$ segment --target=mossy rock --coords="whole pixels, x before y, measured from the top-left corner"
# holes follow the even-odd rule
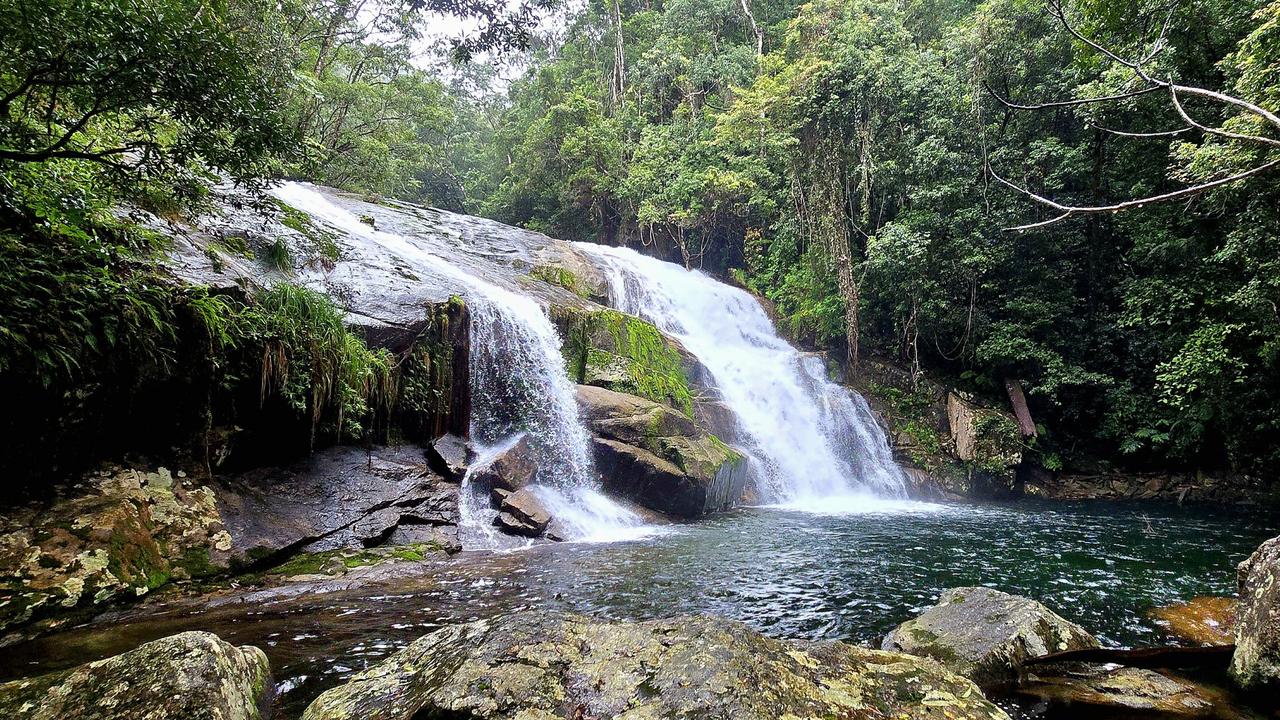
[[[937,660],[953,672],[969,678],[985,689],[1003,688],[1016,681],[1022,673],[1022,664],[1026,659],[1063,651],[1098,647],[1098,641],[1082,628],[1066,620],[1036,601],[984,587],[964,587],[948,590],[941,595],[937,604],[918,617],[903,623],[885,637],[882,646],[884,650],[907,653]]]
[[[724,619],[696,616],[636,623],[611,623],[577,615],[537,611],[446,627],[420,639],[381,664],[322,694],[304,713],[304,720],[384,720],[413,717],[465,717],[477,720],[544,720],[576,718],[734,718],[738,720],[791,720],[827,718],[921,720],[1008,720],[1005,713],[985,699],[973,683],[948,672],[932,660],[859,648],[839,642],[790,642],[769,638],[741,624]]]
[[[596,386],[641,397],[672,407],[687,415],[693,415],[693,394],[690,383],[689,362],[678,345],[650,323],[639,318],[607,308],[589,309],[553,305],[550,315],[562,337],[562,351],[570,375],[577,383]]]
[[[265,717],[272,686],[267,658],[261,650],[252,646],[235,647],[206,632],[188,632],[146,643],[135,650],[66,671],[0,684],[0,717],[25,720],[254,720]]]

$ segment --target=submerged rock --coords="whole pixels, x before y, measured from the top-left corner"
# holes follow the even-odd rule
[[[597,464],[606,489],[659,512],[688,517],[694,517],[731,508],[741,497],[746,483],[746,470],[743,457],[696,424],[691,418],[666,406],[635,396],[586,385],[578,387],[578,403],[594,434],[593,447]]]
[[[464,717],[476,720],[607,720],[653,720],[664,718],[759,720],[826,718],[867,719],[1007,720],[1005,713],[985,699],[973,684],[929,660],[859,648],[838,642],[798,643],[771,639],[732,621],[707,617],[686,617],[637,623],[611,623],[571,614],[529,612],[443,628],[418,640],[394,656],[320,696],[304,713],[304,720],[398,720],[414,717]]]
[[[503,497],[499,507],[500,511],[494,523],[506,533],[533,537],[540,536],[546,531],[552,520],[552,516],[533,492],[528,489],[521,489]]]
[[[884,638],[882,649],[935,658],[952,671],[969,678],[985,689],[1000,688],[1017,680],[1021,674],[1021,665],[1026,659],[1063,651],[1099,647],[1097,640],[1082,628],[1066,620],[1034,600],[983,587],[964,587],[947,590],[941,595],[937,604],[916,618],[900,625]]]
[[[1228,597],[1200,596],[1187,601],[1152,609],[1148,615],[1173,636],[1196,644],[1208,646],[1233,644],[1237,599]]]
[[[1280,684],[1280,536],[1264,543],[1247,559],[1238,566],[1239,606],[1235,637],[1236,648],[1231,662],[1231,674],[1241,686],[1250,689],[1273,688]]]
[[[1058,716],[1067,717],[1069,713],[1088,718],[1118,718],[1153,717],[1167,720],[1182,719],[1222,720],[1254,717],[1233,710],[1222,692],[1189,681],[1148,670],[1132,668],[1103,668],[1087,666],[1064,671],[1051,677],[1032,677],[1018,687],[1017,695],[1051,705]]]
[[[0,717],[16,720],[244,720],[255,720],[265,716],[273,689],[267,658],[261,650],[253,646],[236,647],[207,632],[187,632],[143,644],[135,650],[68,670],[0,685]]]

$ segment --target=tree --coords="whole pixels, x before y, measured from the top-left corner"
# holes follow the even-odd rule
[[[216,3],[199,0],[0,0],[0,24],[7,29],[0,37],[0,162],[35,163],[58,159],[84,160],[129,174],[155,176],[199,160],[243,178],[265,174],[273,156],[288,153],[296,143],[279,110],[289,89],[291,56],[274,3],[266,0],[232,0]]]
[[[1103,103],[1115,103],[1151,94],[1166,95],[1183,126],[1166,130],[1131,132],[1100,128],[1105,132],[1129,138],[1160,138],[1198,132],[1204,135],[1271,149],[1280,148],[1280,140],[1262,133],[1267,130],[1274,134],[1280,131],[1280,116],[1258,103],[1200,86],[1184,84],[1162,74],[1153,61],[1167,49],[1166,38],[1171,10],[1156,37],[1142,54],[1123,55],[1081,31],[1070,18],[1061,0],[1050,0],[1049,7],[1066,32],[1111,62],[1129,71],[1119,91],[1110,94],[1032,104],[1016,104],[992,90],[990,94],[1006,107],[1019,110],[1043,110]],[[1009,228],[1013,230],[1028,230],[1056,223],[1080,215],[1118,212],[1156,203],[1183,199],[1238,182],[1280,167],[1280,156],[1268,160],[1264,154],[1259,162],[1246,169],[1236,168],[1217,177],[1171,191],[1105,205],[1071,205],[1061,203],[1010,182],[988,167],[991,176],[1002,184],[1060,213],[1050,219]],[[1253,66],[1253,58],[1267,46],[1261,38],[1275,35],[1280,6],[1279,1],[1257,12],[1262,25],[1242,42],[1235,61]],[[1211,101],[1241,114],[1220,126],[1204,124],[1191,114],[1185,104],[1186,98],[1197,98]],[[1262,59],[1275,69],[1275,56]],[[1256,67],[1251,69],[1254,78],[1259,74]]]

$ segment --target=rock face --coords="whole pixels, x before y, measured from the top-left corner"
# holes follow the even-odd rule
[[[1060,716],[1099,717],[1110,718],[1157,717],[1165,720],[1184,719],[1222,720],[1238,717],[1242,720],[1249,716],[1232,714],[1220,693],[1192,682],[1168,676],[1149,670],[1130,668],[1107,669],[1084,666],[1047,678],[1033,677],[1018,687],[1018,696],[1050,704]]]
[[[767,638],[735,622],[707,617],[687,617],[639,623],[608,623],[577,615],[531,612],[443,628],[418,640],[393,657],[320,696],[304,713],[304,720],[403,720],[413,717],[464,717],[476,720],[607,720],[655,720],[662,718],[761,720],[792,718],[1007,720],[1005,713],[985,700],[974,685],[928,660],[858,648],[841,643],[791,643]]]
[[[1236,646],[1231,665],[1231,674],[1241,686],[1251,689],[1273,688],[1280,684],[1280,536],[1264,543],[1238,567],[1239,603],[1235,640]]]
[[[693,517],[728,509],[741,498],[746,481],[745,465],[742,457],[696,424],[689,416],[649,400],[592,386],[579,386],[577,395],[579,405],[594,434],[593,444],[597,465],[607,489],[653,510],[678,516]]]
[[[395,534],[413,534],[413,543],[433,540],[447,549],[457,549],[457,486],[443,481],[428,468],[419,451],[411,448],[378,448],[371,453],[363,449],[336,446],[287,468],[267,468],[251,471],[223,483],[217,501],[239,560],[248,561],[300,551],[318,552],[347,547],[372,547],[390,542]]]
[[[90,475],[65,496],[0,516],[0,596],[0,631],[56,611],[107,602],[117,598],[140,596],[172,579],[206,575],[225,567],[233,545],[217,511],[214,490],[161,467],[154,471],[111,468]]]
[[[506,533],[533,537],[541,536],[547,529],[552,520],[551,515],[530,489],[522,489],[503,496],[499,508],[499,513],[493,522]]]
[[[21,720],[253,720],[264,717],[273,691],[267,657],[258,647],[234,647],[208,632],[186,632],[145,644],[132,651],[65,671],[0,685],[0,717]]]
[[[963,587],[948,590],[941,595],[937,604],[915,619],[905,622],[885,637],[882,649],[935,658],[952,671],[969,678],[985,689],[998,689],[1019,679],[1023,660],[1056,652],[1098,647],[1098,641],[1083,629],[1061,617],[1036,601],[983,587]]]

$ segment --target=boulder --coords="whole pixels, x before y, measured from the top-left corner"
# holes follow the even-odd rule
[[[420,451],[408,447],[365,449],[335,446],[288,467],[255,469],[224,481],[218,493],[218,506],[230,534],[235,557],[243,563],[300,552],[315,552],[386,544],[401,525],[429,525],[453,531],[457,523],[457,485],[445,482],[424,463]]]
[[[1047,704],[1054,708],[1056,717],[1120,718],[1157,717],[1163,720],[1222,720],[1251,717],[1245,714],[1233,714],[1228,701],[1221,692],[1186,680],[1143,669],[1082,666],[1060,671],[1049,677],[1032,676],[1018,686],[1017,696]]]
[[[646,399],[592,386],[578,386],[578,404],[592,430],[594,455],[606,489],[658,512],[687,517],[695,517],[731,508],[742,496],[747,481],[744,458],[698,425],[687,415]]]
[[[399,720],[412,717],[465,717],[474,720],[608,720],[655,720],[659,718],[718,718],[740,720],[773,720],[784,718],[1007,720],[1005,713],[982,697],[976,686],[930,660],[860,648],[838,642],[804,643],[770,639],[736,622],[710,617],[685,617],[636,623],[605,622],[573,614],[533,611],[443,628],[415,641],[399,653],[321,695],[305,711],[303,720]]]
[[[453,482],[461,482],[466,473],[469,461],[469,450],[466,440],[456,435],[448,434],[435,439],[427,445],[425,454],[430,467],[437,473],[446,479]]]
[[[1231,674],[1241,686],[1250,689],[1274,688],[1280,684],[1280,536],[1264,543],[1247,559],[1238,566],[1239,603],[1235,636],[1236,647],[1231,664]]]
[[[154,470],[109,467],[89,475],[57,497],[0,514],[0,578],[0,630],[6,630],[50,614],[91,604],[98,605],[120,598],[137,598],[173,579],[207,576],[227,566],[232,543],[216,507],[214,488],[162,467]]]
[[[1027,659],[1063,651],[1099,647],[1098,640],[1080,627],[1064,619],[1036,601],[983,587],[961,587],[945,591],[935,605],[916,618],[903,623],[884,638],[882,649],[935,658],[952,671],[969,678],[985,689],[999,689],[1017,681],[1021,674],[1022,663]]]
[[[63,671],[0,685],[0,717],[19,720],[252,720],[267,717],[273,688],[267,658],[261,650],[253,646],[236,647],[207,632],[186,632],[147,643],[126,653]]]
[[[518,440],[473,471],[472,480],[484,487],[501,489],[511,492],[524,488],[536,480],[538,468],[535,455],[528,440],[527,436],[521,435]]]
[[[526,488],[510,493],[502,499],[495,524],[506,533],[532,537],[541,536],[547,529],[552,519],[551,515],[532,491]]]

